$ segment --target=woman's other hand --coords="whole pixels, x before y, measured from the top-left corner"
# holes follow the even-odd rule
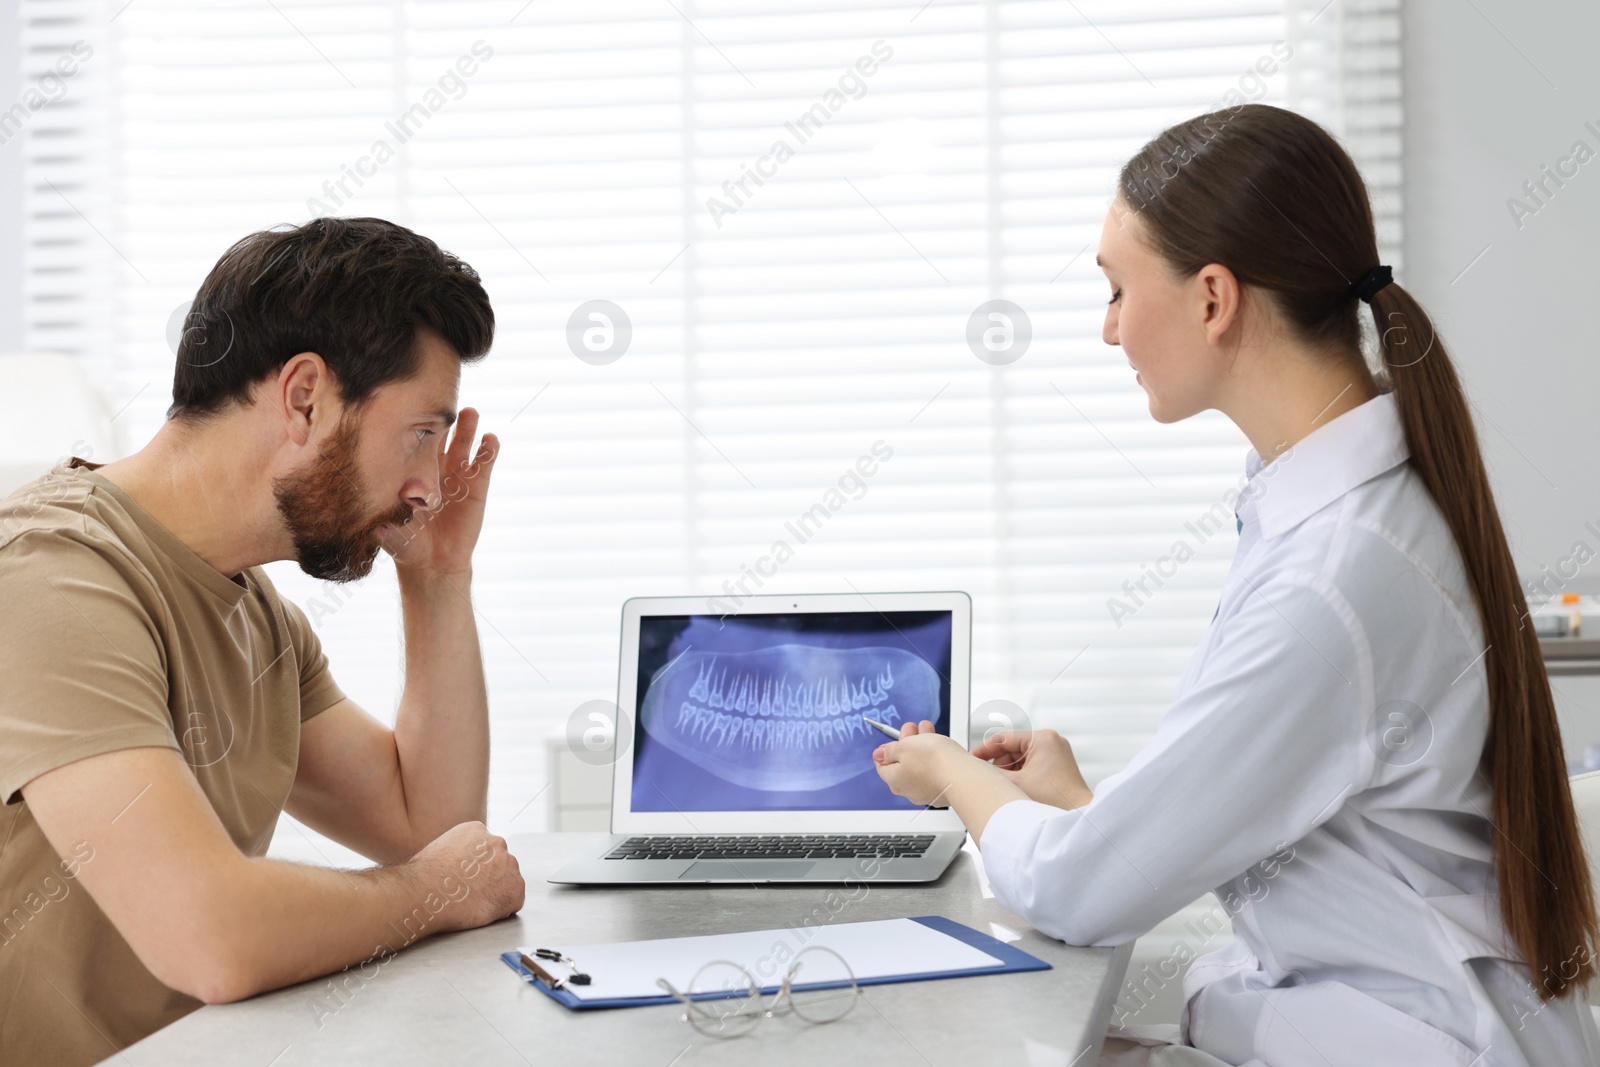
[[[1087,805],[1093,796],[1081,774],[1069,742],[1053,729],[1027,731],[1007,730],[997,732],[973,750],[972,755],[981,760],[989,761],[1033,800],[1070,810]]]

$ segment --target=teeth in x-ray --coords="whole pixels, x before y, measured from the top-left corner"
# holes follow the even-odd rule
[[[863,715],[891,724],[939,717],[940,678],[926,661],[904,650],[891,648],[828,649],[786,644],[746,653],[687,652],[651,679],[639,712],[641,727],[654,739],[713,774],[735,784],[768,791],[809,790],[831,787],[871,768],[871,751],[885,739],[863,721]]]
[[[713,709],[729,709],[749,715],[797,717],[818,717],[841,714],[847,711],[876,708],[886,700],[894,682],[892,663],[885,662],[880,672],[871,677],[859,676],[854,686],[844,671],[837,677],[822,677],[808,683],[799,677],[792,685],[787,670],[776,678],[761,675],[757,670],[721,667],[714,661],[701,664],[688,696],[702,706]],[[805,646],[779,646],[799,649]]]

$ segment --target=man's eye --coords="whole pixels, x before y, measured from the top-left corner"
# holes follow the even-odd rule
[[[1107,304],[1116,304],[1122,295],[1122,290],[1118,287],[1114,292]]]
[[[419,429],[415,431],[418,435],[418,444],[422,443],[426,438],[433,435],[434,431],[430,429]]]

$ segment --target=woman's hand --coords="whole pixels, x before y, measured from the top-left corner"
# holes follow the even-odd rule
[[[1093,796],[1081,774],[1069,743],[1056,730],[1010,731],[997,732],[974,750],[971,755],[990,762],[1033,800],[1070,810],[1087,805]]]
[[[900,739],[880,746],[873,752],[877,771],[893,792],[917,804],[952,807],[970,833],[974,842],[979,843],[992,815],[1007,803],[1030,798],[1012,777],[1021,772],[1004,770],[982,758],[973,758],[959,742],[937,733],[932,722],[905,723]]]
[[[921,724],[909,722],[901,726],[901,739],[881,745],[872,754],[878,773],[894,793],[920,805],[936,805],[949,787],[961,764],[969,759],[968,754],[958,742],[937,733],[932,722],[924,720]]]

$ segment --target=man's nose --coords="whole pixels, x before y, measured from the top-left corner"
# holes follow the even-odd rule
[[[415,476],[408,481],[402,495],[403,502],[415,510],[431,511],[437,509],[442,502],[438,470],[436,464],[425,475]]]

